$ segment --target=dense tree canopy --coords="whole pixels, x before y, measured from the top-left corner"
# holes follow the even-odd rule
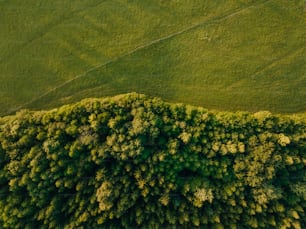
[[[208,111],[204,109],[178,104],[170,104],[155,98],[150,98],[136,94],[129,94],[111,98],[97,99],[88,99],[76,104],[64,106],[55,110],[39,112],[21,111],[14,116],[0,119],[0,228],[197,228],[306,228],[305,210],[306,204],[306,178],[305,174],[306,154],[305,114],[287,116],[273,115],[268,112],[260,112],[253,114],[242,112],[232,113]]]

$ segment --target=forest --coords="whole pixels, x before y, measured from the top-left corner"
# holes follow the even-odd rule
[[[247,112],[222,112],[181,104],[170,103],[157,98],[134,93],[112,97],[93,99],[86,99],[74,104],[67,105],[48,111],[36,111],[22,110],[13,115],[0,118],[0,228],[186,228],[283,228],[306,228],[305,210],[306,204],[306,178],[305,174],[306,156],[306,114],[278,115],[265,111],[253,113]]]

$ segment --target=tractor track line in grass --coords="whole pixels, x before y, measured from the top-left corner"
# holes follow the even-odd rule
[[[145,44],[137,47],[133,49],[128,52],[118,56],[108,61],[93,67],[89,69],[83,73],[78,75],[71,79],[66,81],[59,85],[36,97],[32,99],[28,102],[7,111],[4,115],[13,113],[35,102],[53,92],[67,85],[76,80],[85,76],[89,73],[95,70],[108,65],[119,60],[136,52],[144,49],[161,42],[193,30],[199,27],[213,23],[219,22],[235,16],[244,12],[250,9],[267,3],[272,0],[266,0],[258,3],[254,3],[245,7],[241,7],[237,9],[222,16],[217,17],[210,19],[204,21],[190,26],[184,29],[166,36],[152,41]]]
[[[294,56],[302,51],[306,48],[305,44],[303,44],[302,47],[299,47],[286,53],[283,55],[271,61],[257,69],[250,77],[250,78],[254,80],[256,76],[265,71],[276,66],[282,61],[289,57]]]
[[[7,55],[0,57],[0,63],[4,63],[4,61],[7,61],[13,57],[18,53],[31,44],[35,41],[43,37],[44,36],[51,30],[65,21],[68,20],[73,17],[79,13],[91,8],[97,7],[107,1],[108,0],[104,0],[96,4],[75,10],[69,13],[70,14],[65,14],[55,20],[54,20],[50,22],[42,28],[37,31],[36,32],[30,39],[24,42],[22,42],[22,44],[18,46],[13,48]]]
[[[300,53],[305,49],[306,49],[306,44],[302,44],[302,45],[288,52],[281,56],[276,58],[273,60],[268,62],[268,63],[261,66],[256,70],[255,70],[253,74],[249,76],[250,79],[254,81],[256,81],[256,76],[274,67],[279,65],[282,61],[287,59],[288,58],[296,55]],[[256,84],[252,85],[243,85],[245,86],[240,85],[240,81],[239,81],[227,86],[231,89],[231,90],[244,88],[244,89],[252,87],[253,89],[255,88],[259,88],[261,89],[270,87],[270,85],[268,84],[264,85],[260,84],[261,85]]]

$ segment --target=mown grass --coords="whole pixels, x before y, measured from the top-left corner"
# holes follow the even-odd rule
[[[6,114],[25,107],[37,109],[52,107],[84,98],[118,94],[134,91],[154,96],[159,96],[169,101],[183,102],[221,110],[268,110],[287,113],[306,111],[306,16],[304,2],[300,0],[288,1],[283,0],[257,1],[204,1],[200,0],[180,1],[176,0],[164,1],[130,1],[126,0],[84,1],[28,1],[24,2],[13,0],[0,2],[0,7],[5,13],[0,16],[0,23],[5,26],[0,32],[0,49],[1,53],[0,68],[0,114]]]

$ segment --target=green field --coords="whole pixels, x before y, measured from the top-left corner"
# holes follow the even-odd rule
[[[22,108],[44,109],[79,100],[86,97],[97,97],[135,91],[152,96],[158,96],[168,101],[181,102],[222,110],[268,110],[279,113],[301,112],[306,110],[306,3],[302,0],[224,0],[220,1],[204,0],[82,0],[0,0],[0,115],[12,113]]]

